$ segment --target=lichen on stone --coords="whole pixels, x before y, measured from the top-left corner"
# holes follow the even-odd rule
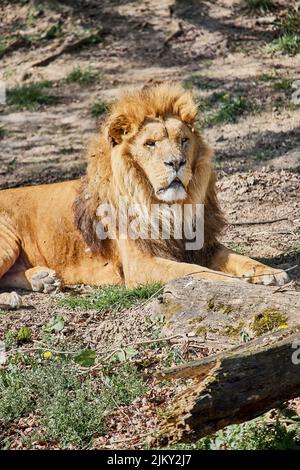
[[[287,315],[280,311],[278,308],[269,307],[265,309],[264,308],[263,312],[255,316],[253,323],[252,328],[257,337],[263,334],[273,330],[273,329],[282,327],[283,325],[287,326],[288,319]]]

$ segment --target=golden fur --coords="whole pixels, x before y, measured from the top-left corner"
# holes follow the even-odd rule
[[[67,284],[87,284],[98,285],[115,283],[133,285],[155,281],[165,282],[171,279],[192,273],[197,277],[218,280],[226,279],[221,271],[231,276],[248,277],[251,282],[270,284],[283,283],[287,280],[286,274],[228,250],[217,241],[225,223],[217,201],[214,174],[212,167],[212,153],[195,127],[197,116],[197,107],[190,93],[176,85],[165,84],[126,94],[112,106],[98,136],[92,140],[88,153],[88,166],[86,175],[82,180],[1,191],[0,206],[0,287],[20,287],[49,292],[60,286],[61,282]],[[169,210],[170,204],[205,204],[205,231],[204,244],[201,250],[185,250],[185,240],[165,239],[153,240],[149,239],[125,240],[118,236],[118,226],[116,239],[101,240],[97,235],[97,224],[102,223],[97,214],[98,205],[105,203],[118,208],[120,198],[125,198],[128,204],[142,204],[148,211],[153,203],[163,204],[162,215]]]

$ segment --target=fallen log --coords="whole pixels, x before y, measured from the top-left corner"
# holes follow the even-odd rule
[[[160,303],[156,309],[157,314],[165,317],[165,323],[162,332],[163,337],[179,334],[185,334],[189,337],[202,342],[215,342],[218,350],[223,350],[239,344],[245,340],[249,340],[278,328],[286,328],[300,325],[300,305],[299,282],[281,287],[254,285],[244,281],[222,282],[214,282],[190,278],[181,278],[167,284],[159,300]]]
[[[177,442],[190,442],[216,431],[230,424],[240,423],[254,418],[290,399],[300,396],[300,330],[300,306],[299,283],[295,282],[281,288],[252,285],[245,282],[238,281],[217,283],[189,278],[182,278],[167,284],[155,307],[156,315],[164,315],[165,322],[162,332],[162,336],[185,335],[188,341],[198,344],[198,349],[202,347],[206,357],[160,372],[159,377],[172,380],[181,379],[181,390],[174,398],[161,422],[155,443],[159,446]]]
[[[192,380],[172,401],[167,414],[161,422],[155,443],[159,446],[179,442],[192,442],[199,438],[212,433],[228,425],[243,422],[254,418],[287,401],[300,395],[300,332],[292,329],[267,334],[247,343],[218,354],[161,372],[160,376],[166,378],[188,378]]]

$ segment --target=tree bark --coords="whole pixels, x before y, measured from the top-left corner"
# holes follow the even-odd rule
[[[228,351],[199,360],[171,369],[164,370],[160,375],[166,378],[188,378],[193,380],[174,398],[167,414],[161,423],[156,443],[162,445],[178,442],[189,442],[214,432],[230,424],[240,423],[256,417],[279,405],[283,402],[296,397],[300,395],[300,333],[289,329],[264,335],[257,339]]]
[[[178,442],[189,442],[214,432],[228,425],[252,419],[290,399],[300,396],[300,355],[294,347],[300,349],[300,305],[299,284],[295,283],[281,288],[252,285],[238,281],[219,283],[187,278],[183,278],[172,282],[167,285],[155,308],[156,314],[165,316],[165,325],[162,332],[163,336],[181,334],[187,338],[207,348],[208,356],[180,366],[162,371],[159,375],[164,378],[187,380],[173,399],[167,414],[160,424],[156,444],[163,445]]]

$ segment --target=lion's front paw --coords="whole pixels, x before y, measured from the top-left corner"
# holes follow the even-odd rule
[[[276,269],[265,266],[256,266],[248,273],[243,276],[248,282],[256,284],[269,285],[274,285],[281,286],[289,282],[290,279],[287,273],[281,270]]]
[[[32,290],[36,292],[50,293],[56,291],[60,290],[61,286],[61,281],[57,275],[55,271],[47,268],[33,268],[36,270],[32,274],[30,279]]]

